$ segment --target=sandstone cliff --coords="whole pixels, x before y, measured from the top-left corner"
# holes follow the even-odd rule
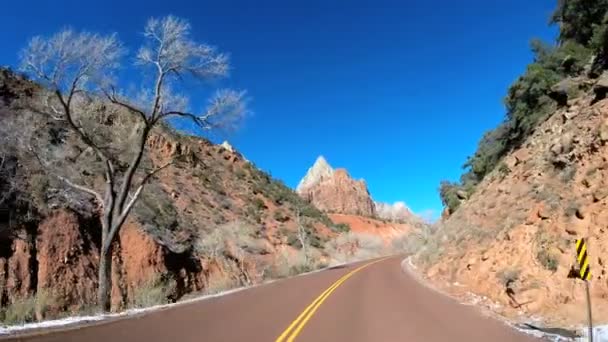
[[[309,201],[319,209],[325,212],[358,215],[372,217],[376,215],[375,207],[364,180],[353,180],[345,169],[333,169],[321,155],[309,170],[298,186],[296,192]]]

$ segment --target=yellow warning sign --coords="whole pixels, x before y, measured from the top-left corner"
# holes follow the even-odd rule
[[[579,273],[581,279],[586,281],[590,280],[591,276],[589,263],[587,249],[587,245],[584,238],[576,240],[577,260],[579,264],[580,268]]]

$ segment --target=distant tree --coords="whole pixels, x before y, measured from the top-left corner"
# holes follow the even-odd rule
[[[143,171],[142,162],[146,153],[146,142],[154,128],[171,117],[186,118],[203,130],[231,127],[238,123],[246,112],[245,93],[231,90],[219,90],[210,98],[208,107],[203,112],[192,112],[188,110],[187,97],[177,93],[177,87],[185,80],[204,80],[227,77],[229,69],[228,57],[208,45],[197,43],[190,38],[190,26],[187,21],[171,16],[160,19],[150,19],[143,32],[144,43],[135,56],[136,70],[142,73],[143,85],[137,96],[128,97],[119,93],[119,83],[111,79],[125,53],[116,35],[105,36],[84,32],[78,33],[71,30],[64,30],[48,38],[34,37],[22,53],[22,69],[32,77],[45,85],[52,94],[48,102],[49,111],[55,120],[62,120],[104,167],[99,169],[89,168],[88,173],[100,172],[105,180],[103,189],[87,186],[63,174],[56,168],[49,170],[68,186],[88,194],[97,201],[102,230],[102,240],[100,252],[98,303],[103,311],[110,311],[112,247],[117,235],[148,182],[159,172],[173,163],[171,162]],[[128,134],[104,135],[89,124],[91,117],[98,115],[98,108],[86,105],[88,96],[98,93],[116,107],[136,118],[136,123]],[[129,138],[117,152],[114,140]],[[50,161],[38,158],[43,165],[50,165]]]
[[[303,219],[299,210],[296,210],[296,214],[297,236],[299,241],[301,245],[304,265],[309,265],[310,261],[310,242],[309,233],[304,226]]]
[[[593,36],[594,32],[596,26],[601,24],[608,9],[608,0],[559,0],[558,5],[551,18],[551,23],[558,24],[560,29],[559,40],[562,43],[571,40],[584,46],[588,46]]]
[[[445,180],[440,182],[439,192],[441,200],[444,206],[450,210],[450,213],[453,213],[457,209],[461,202],[458,196],[458,192],[463,188],[457,183],[450,182]]]

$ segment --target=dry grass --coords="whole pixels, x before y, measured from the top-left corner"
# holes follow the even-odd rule
[[[368,234],[349,232],[338,235],[336,238],[331,240],[326,244],[325,249],[330,258],[330,265],[333,265],[369,259],[389,254],[391,253],[391,249],[385,245],[379,236]]]
[[[423,233],[414,232],[416,233],[404,234],[397,238],[393,239],[392,243],[392,247],[395,252],[410,254],[414,254],[421,250],[424,246],[428,244],[428,237]]]
[[[204,294],[208,295],[220,293],[225,291],[239,287],[241,285],[239,279],[232,276],[227,272],[217,272],[210,275],[207,280],[207,285],[204,291]]]
[[[286,251],[279,253],[269,269],[268,278],[273,279],[277,279],[284,278],[312,271],[321,268],[325,266],[318,261],[320,256],[318,251],[312,249],[307,257],[301,250],[295,253],[290,253]]]
[[[176,284],[174,280],[170,279],[163,279],[161,275],[156,275],[134,290],[133,297],[130,304],[131,307],[139,308],[150,307],[152,306],[166,304],[170,302],[169,297],[174,291]]]
[[[14,325],[32,322],[45,317],[46,311],[55,303],[53,298],[47,291],[41,291],[33,296],[19,299],[4,308],[0,313],[2,318],[1,323],[8,325]]]

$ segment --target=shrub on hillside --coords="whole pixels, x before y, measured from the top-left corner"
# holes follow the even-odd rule
[[[325,250],[331,259],[330,264],[337,264],[369,259],[385,255],[390,254],[391,250],[387,247],[379,236],[361,233],[347,232],[349,233],[344,233],[329,241],[325,246]]]
[[[44,318],[47,310],[54,305],[54,298],[46,291],[40,291],[34,295],[18,299],[0,310],[0,316],[2,324],[11,325],[16,325],[35,321]]]
[[[596,55],[594,66],[596,75],[608,66],[608,0],[566,0],[559,2],[550,22],[560,25],[559,44],[547,44],[537,39],[531,41],[531,48],[534,54],[534,60],[527,68],[524,74],[511,85],[505,99],[506,113],[505,120],[497,128],[486,133],[480,141],[477,150],[473,156],[469,157],[464,166],[465,171],[459,183],[449,185],[452,187],[473,188],[489,173],[494,170],[506,154],[519,147],[556,108],[556,103],[549,97],[553,86],[566,78],[581,75],[591,60],[591,55]],[[442,183],[440,193],[444,204],[452,213],[460,204]],[[568,96],[578,95],[569,92]]]
[[[351,228],[349,224],[345,223],[341,223],[333,225],[332,224],[331,229],[335,232],[342,233],[346,233],[351,231]]]
[[[277,255],[272,265],[269,269],[268,276],[272,279],[278,279],[292,276],[316,270],[326,266],[324,263],[320,262],[320,256],[318,251],[313,250],[312,255],[306,256],[302,250],[295,253],[290,253],[286,251],[283,251]]]
[[[416,232],[417,233],[410,233],[404,234],[392,240],[391,244],[393,249],[397,253],[415,254],[419,251],[427,244],[428,240],[424,234]]]
[[[160,275],[154,275],[134,290],[130,306],[136,308],[142,308],[165,304],[169,303],[170,301],[169,297],[175,292],[176,286],[175,280],[164,277]]]
[[[440,184],[439,191],[440,197],[444,206],[452,213],[458,208],[461,202],[458,195],[459,191],[464,190],[459,184],[447,181],[442,181]]]
[[[537,259],[544,268],[553,272],[557,271],[559,265],[559,261],[556,256],[544,249],[542,249],[536,255]]]

